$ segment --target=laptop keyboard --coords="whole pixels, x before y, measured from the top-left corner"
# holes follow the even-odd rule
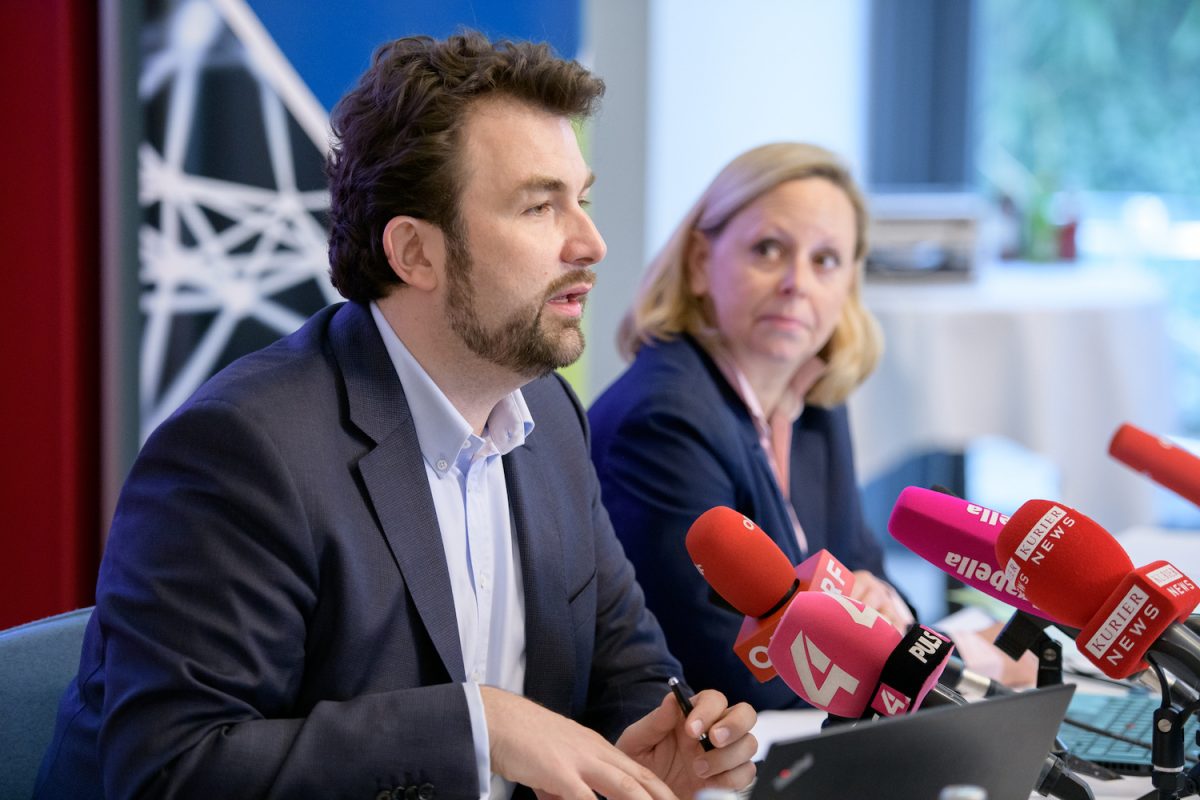
[[[1064,721],[1060,728],[1059,735],[1072,755],[1091,761],[1123,774],[1148,775],[1151,771],[1151,742],[1154,710],[1162,703],[1157,696],[1145,693],[1132,693],[1124,695],[1077,694],[1070,701],[1066,717],[1104,730],[1143,741],[1146,747],[1117,740],[1076,727]],[[1200,749],[1196,742],[1197,721],[1193,715],[1187,722],[1185,728],[1185,753],[1192,764],[1200,756]]]

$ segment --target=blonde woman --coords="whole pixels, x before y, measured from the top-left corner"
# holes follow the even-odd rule
[[[722,690],[731,699],[767,709],[799,704],[796,695],[779,681],[758,684],[730,650],[743,617],[712,602],[709,589],[688,558],[683,541],[690,524],[716,504],[733,507],[757,522],[795,563],[824,547],[855,572],[854,594],[902,628],[913,622],[908,606],[883,576],[882,549],[862,520],[844,401],[876,365],[882,347],[876,324],[860,301],[867,220],[862,194],[837,156],[821,148],[795,142],[757,147],[737,157],[717,175],[650,265],[619,333],[619,345],[632,364],[590,408],[594,459],[602,484],[602,497],[647,597],[689,682]]]

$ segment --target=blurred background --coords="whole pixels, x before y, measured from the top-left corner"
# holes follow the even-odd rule
[[[866,297],[888,339],[884,363],[850,402],[857,461],[871,522],[885,542],[887,514],[902,486],[937,482],[1004,513],[1033,496],[1061,499],[1114,531],[1200,529],[1198,511],[1108,458],[1108,438],[1125,420],[1188,445],[1200,430],[1200,0],[747,0],[446,0],[442,2],[273,0],[9,0],[0,4],[3,190],[0,194],[4,295],[13,301],[0,318],[0,400],[7,467],[0,488],[0,628],[90,603],[105,533],[121,483],[144,437],[206,378],[233,359],[295,329],[313,310],[338,299],[326,276],[324,159],[330,110],[383,41],[414,32],[442,36],[466,25],[499,36],[541,40],[599,72],[609,86],[601,112],[581,134],[597,178],[592,209],[610,248],[585,317],[588,351],[567,373],[586,404],[622,370],[613,337],[645,263],[720,166],[746,148],[783,138],[815,142],[842,154],[870,194],[874,222]],[[938,616],[954,604],[941,575],[893,545],[888,567],[925,615]]]

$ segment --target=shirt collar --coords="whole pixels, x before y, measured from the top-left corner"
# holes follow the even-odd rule
[[[769,416],[763,409],[756,393],[730,350],[715,331],[704,330],[693,335],[713,359],[722,374],[746,407],[760,436],[769,436],[773,427],[792,424],[803,412],[807,393],[825,371],[826,363],[817,355],[798,367],[792,376],[776,409]]]
[[[374,301],[369,308],[402,385],[416,431],[419,445],[424,460],[439,474],[444,474],[457,460],[465,445],[473,455],[505,455],[524,443],[534,427],[534,422],[519,388],[501,399],[491,412],[485,425],[483,437],[476,436],[467,421],[448,399],[395,333]]]

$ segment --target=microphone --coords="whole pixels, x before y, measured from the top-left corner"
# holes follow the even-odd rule
[[[952,653],[945,663],[945,668],[939,680],[940,683],[967,697],[980,698],[1014,694],[1014,690],[984,675],[967,669],[962,659]]]
[[[1006,564],[1006,578],[1021,588],[1021,593],[1068,625],[1081,629],[1075,641],[1081,653],[1109,677],[1123,679],[1146,667],[1145,658],[1149,652],[1165,660],[1169,669],[1195,688],[1200,686],[1200,638],[1183,624],[1200,601],[1200,587],[1167,561],[1157,561],[1136,569],[1119,543],[1097,523],[1072,508],[1045,500],[1029,500],[1014,513],[996,540],[996,560]]]
[[[718,506],[703,513],[691,526],[686,536],[685,544],[694,565],[714,591],[745,618],[732,649],[760,682],[766,682],[777,675],[767,653],[767,646],[785,610],[798,592],[814,591],[849,593],[854,585],[854,574],[826,550],[820,550],[795,567],[774,541],[746,516],[728,507]]]
[[[837,717],[861,719],[910,713],[934,690],[954,645],[931,629],[915,626],[903,635],[874,609],[842,595],[812,592],[796,595],[784,613],[767,650],[780,678],[805,701]],[[943,689],[938,696],[966,703],[962,698]]]
[[[1158,437],[1129,423],[1124,423],[1116,430],[1109,444],[1109,454],[1133,469],[1146,475],[1159,484],[1195,504],[1200,506],[1200,458],[1164,438]]]
[[[1183,682],[1169,670],[1163,669],[1160,674],[1153,670],[1144,670],[1137,673],[1132,677],[1132,681],[1152,691],[1167,695],[1174,706],[1185,708],[1200,700],[1200,692]]]
[[[946,493],[909,485],[898,496],[887,525],[889,533],[908,549],[967,585],[1025,612],[1054,621],[1046,612],[1027,600],[1018,586],[1007,581],[1002,567],[996,558],[995,542],[998,532],[1010,520],[1005,515]]]

